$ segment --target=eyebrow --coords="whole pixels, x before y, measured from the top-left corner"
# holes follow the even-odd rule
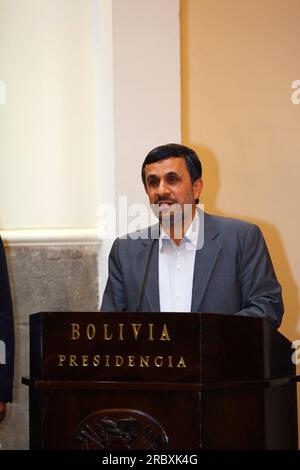
[[[172,171],[165,173],[163,176],[163,177],[174,176],[180,177],[180,174],[174,171]],[[147,181],[152,178],[159,178],[161,177],[156,174],[157,173],[152,173],[151,175],[151,173],[146,177]]]

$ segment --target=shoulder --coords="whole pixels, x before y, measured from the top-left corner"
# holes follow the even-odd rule
[[[227,217],[209,214],[205,212],[204,217],[204,221],[208,224],[217,227],[215,228],[226,229],[232,229],[236,230],[247,231],[252,228],[258,228],[258,226],[250,222],[240,219],[231,217]]]
[[[147,240],[155,238],[159,238],[159,224],[155,224],[155,225],[150,226],[131,232],[119,237],[120,242],[121,241],[126,240],[130,242],[133,241],[133,242],[138,241]]]
[[[206,234],[219,234],[224,238],[228,238],[233,240],[239,239],[240,241],[243,239],[264,238],[260,229],[257,225],[247,221],[240,219],[236,218],[213,215],[205,213],[204,216],[204,227]]]
[[[133,252],[149,244],[151,240],[159,238],[159,226],[160,225],[157,224],[135,231],[125,234],[115,239],[112,247],[112,251],[118,250],[130,252],[133,251]]]

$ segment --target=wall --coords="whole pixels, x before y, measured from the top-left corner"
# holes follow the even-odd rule
[[[5,229],[94,227],[96,219],[96,153],[95,149],[96,119],[96,101],[95,46],[92,13],[93,2],[77,0],[25,0],[2,0],[0,6],[0,79],[6,83],[6,104],[0,107],[0,127],[1,131],[0,148],[0,226]]]
[[[112,199],[109,186],[118,195],[127,195],[132,202],[140,202],[145,195],[140,181],[140,167],[145,155],[151,148],[164,142],[180,140],[179,0],[152,0],[32,0],[2,0],[0,4],[0,80],[6,87],[6,105],[0,105],[0,227],[5,230],[22,229],[68,229],[97,227],[99,198],[104,202]],[[128,184],[128,170],[138,184]]]
[[[115,114],[116,188],[118,195],[127,195],[129,204],[134,203],[147,202],[140,175],[142,163],[147,153],[156,146],[170,142],[177,142],[181,140],[180,97],[179,4],[178,0],[154,0],[150,1],[130,0],[126,1],[116,0],[114,12],[114,40]]]
[[[5,239],[16,241],[61,240],[103,240],[100,260],[104,270],[99,289],[103,292],[108,252],[112,241],[103,234],[100,204],[114,204],[118,211],[118,196],[127,195],[128,205],[147,201],[140,178],[140,166],[147,152],[155,146],[168,141],[181,141],[180,116],[179,0],[108,0],[0,0],[0,17],[0,228]],[[6,91],[5,104],[3,99],[4,87]]]
[[[99,204],[116,204],[120,195],[127,195],[130,202],[146,201],[139,173],[146,152],[166,140],[180,141],[180,66],[179,37],[179,0],[86,0],[0,0],[0,230],[5,241],[13,297],[16,334],[16,365],[14,403],[8,407],[7,417],[0,427],[0,443],[3,449],[28,449],[28,396],[26,387],[21,384],[21,377],[28,375],[29,315],[37,311],[98,310],[102,293],[106,281],[107,258],[111,240],[103,238],[103,221],[99,216]]]
[[[181,0],[182,60],[182,126],[183,142],[198,150],[204,165],[204,184],[203,201],[208,211],[249,220],[258,224],[264,233],[284,293],[285,315],[280,331],[291,340],[300,339],[299,294],[300,275],[299,242],[300,213],[298,207],[300,196],[299,176],[300,164],[299,156],[300,148],[299,132],[300,118],[300,105],[293,104],[291,83],[300,78],[300,65],[297,54],[297,46],[300,42],[299,18],[300,6],[298,0],[254,0],[250,1],[230,0]]]

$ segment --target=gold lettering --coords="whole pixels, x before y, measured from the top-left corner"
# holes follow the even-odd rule
[[[166,324],[163,325],[162,333],[160,339],[160,341],[170,341],[170,339],[168,331]]]
[[[179,361],[176,367],[179,368],[186,368],[186,366],[185,362],[183,358],[183,356],[181,356]]]
[[[117,367],[121,367],[123,365],[124,361],[123,357],[119,355],[116,355],[115,358],[115,366]]]
[[[71,323],[71,340],[77,340],[80,336],[80,331],[79,333],[80,325],[76,323]]]
[[[138,367],[149,367],[149,356],[140,356],[140,366]]]
[[[141,324],[131,324],[133,331],[134,335],[134,339],[137,340],[141,326]]]
[[[123,328],[124,324],[119,324],[119,338],[117,338],[121,341],[122,341],[124,340],[123,335]]]
[[[58,355],[59,361],[58,366],[63,366],[64,361],[65,363],[66,357],[66,356],[62,354],[60,354]]]
[[[161,356],[157,356],[156,358],[155,356],[154,363],[155,367],[162,367],[163,363],[163,357]]]
[[[103,356],[98,354],[93,355],[83,354],[79,355],[73,354],[69,355],[57,354],[57,364],[59,367],[63,367],[67,365],[70,367],[91,367],[89,366],[98,367],[100,366],[105,367],[114,367],[118,368],[122,367],[126,367],[130,368],[135,367],[146,368],[144,367],[167,368],[171,368],[175,367],[180,368],[187,368],[187,365],[183,356],[177,357],[170,355],[166,356],[162,355],[155,356],[147,355],[130,355],[124,356],[121,354],[108,355]]]
[[[89,356],[87,355],[82,355],[82,366],[84,367],[88,366],[88,364]]]
[[[94,324],[88,324],[86,328],[86,335],[89,340],[95,339],[94,338],[96,333],[96,329]]]
[[[153,335],[153,324],[148,324],[149,328],[149,335],[148,339],[149,341],[153,341],[154,340]]]
[[[94,355],[93,358],[93,366],[97,367],[98,365],[99,367],[100,361],[100,355]]]
[[[109,337],[108,334],[108,326],[110,325],[106,324],[103,324],[104,330],[104,340],[109,341],[113,338],[113,334],[112,333]]]
[[[128,367],[134,367],[135,365],[135,361],[134,363],[135,357],[136,356],[128,356]]]
[[[76,362],[76,355],[70,355],[69,358],[69,366],[71,367],[76,366],[77,368],[78,364]]]

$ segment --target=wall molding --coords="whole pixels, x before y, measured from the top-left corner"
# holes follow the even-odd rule
[[[101,234],[101,230],[97,228],[74,228],[70,229],[29,229],[7,230],[1,230],[0,234],[5,244],[9,244],[10,246],[17,245],[48,245],[75,244],[100,245],[102,237]]]

